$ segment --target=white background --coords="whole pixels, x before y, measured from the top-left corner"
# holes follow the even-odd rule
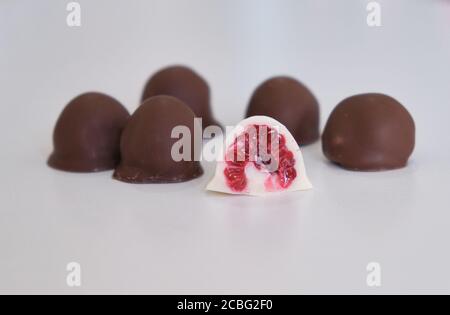
[[[74,29],[66,26],[66,0],[0,0],[0,157],[0,292],[67,293],[236,293],[266,294],[275,293],[450,293],[449,133],[450,129],[450,2],[443,0],[381,0],[383,27],[371,28],[366,25],[366,0],[188,0],[82,0],[82,28]],[[75,175],[54,171],[45,165],[52,148],[51,137],[55,121],[67,102],[79,93],[95,90],[111,94],[133,111],[138,105],[144,83],[155,70],[174,63],[187,64],[203,74],[211,84],[215,116],[224,124],[235,124],[242,119],[249,97],[258,84],[273,75],[285,74],[297,77],[313,90],[322,105],[322,127],[334,106],[345,97],[361,92],[383,92],[396,97],[410,110],[417,123],[417,147],[409,166],[404,170],[376,173],[357,173],[340,169],[324,160],[319,142],[304,149],[307,169],[315,190],[266,198],[230,197],[205,192],[204,188],[213,174],[214,165],[205,164],[206,173],[201,179],[185,184],[136,186],[113,181],[110,173]],[[66,265],[73,260],[82,264],[82,288],[73,289],[66,286]],[[382,288],[368,288],[366,284],[366,265],[373,261],[382,263]]]

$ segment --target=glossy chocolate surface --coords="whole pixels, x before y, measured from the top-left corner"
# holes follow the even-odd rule
[[[115,173],[114,178],[121,181],[132,183],[172,183],[188,181],[203,175],[203,171],[194,150],[195,142],[194,132],[195,116],[192,110],[179,99],[169,96],[156,96],[145,101],[132,116],[122,135],[121,148],[122,160]],[[178,126],[186,126],[191,133],[191,152],[189,161],[176,161],[172,156],[172,146],[181,139],[172,137],[172,130]],[[197,141],[202,141],[201,137]]]
[[[320,111],[318,102],[309,89],[295,79],[287,77],[275,77],[265,82],[258,87],[251,98],[247,111],[246,117],[262,115],[271,117],[277,120],[287,127],[300,146],[310,144],[319,139],[320,134],[319,130],[320,116]]]
[[[191,69],[183,66],[173,66],[161,70],[153,75],[147,83],[143,93],[142,102],[152,97],[160,95],[166,95],[178,98],[192,109],[196,116],[203,119],[203,127],[205,128],[212,125],[219,126],[220,124],[214,119],[210,102],[210,89],[207,82],[198,74]]]
[[[120,152],[119,148],[121,135],[123,129],[129,117],[128,111],[116,100],[106,95],[99,93],[87,93],[77,97],[69,103],[62,113],[57,122],[54,132],[54,151],[49,159],[48,164],[53,168],[70,172],[96,172],[114,169],[120,160]]]
[[[415,124],[411,115],[398,101],[386,95],[380,94],[364,94],[351,97],[341,102],[333,111],[327,123],[323,136],[323,151],[328,159],[347,169],[365,171],[377,171],[401,168],[406,165],[415,147]]]

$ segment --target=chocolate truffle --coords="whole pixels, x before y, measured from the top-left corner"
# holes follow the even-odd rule
[[[211,126],[218,126],[220,125],[213,117],[210,101],[210,90],[208,84],[202,77],[192,70],[183,66],[173,66],[162,70],[153,75],[148,82],[144,90],[142,101],[154,96],[165,95],[176,97],[190,107],[197,117],[203,119],[202,123],[204,128]]]
[[[86,93],[76,98],[69,103],[62,113],[57,122],[54,132],[54,151],[48,162],[49,166],[61,170],[71,172],[96,172],[114,169],[120,160],[120,141],[121,133],[129,117],[128,111],[116,100],[106,95],[98,93]]]
[[[179,99],[169,96],[156,96],[145,101],[132,116],[122,134],[121,145],[122,160],[115,173],[114,178],[121,181],[132,183],[173,183],[186,181],[194,179],[202,175],[203,171],[194,150],[195,141],[203,141],[194,136],[195,116],[192,110]],[[189,129],[191,136],[191,155],[187,160],[175,161],[171,154],[173,145],[181,139],[172,137],[172,130],[178,126],[184,126]]]
[[[396,100],[388,96],[380,94],[365,94],[351,97],[341,102],[333,111],[327,123],[323,136],[323,151],[328,159],[347,169],[363,171],[377,171],[401,168],[405,166],[414,149],[415,143],[415,124],[409,112]]]
[[[265,82],[256,89],[250,101],[247,112],[246,117],[257,116],[262,115],[271,117],[277,120],[287,127],[292,134],[299,145],[305,145],[310,144],[319,139],[319,132],[320,112],[318,102],[309,89],[295,79],[287,77],[275,77]]]

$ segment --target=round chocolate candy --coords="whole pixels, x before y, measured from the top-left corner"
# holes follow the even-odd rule
[[[106,95],[99,93],[86,93],[76,98],[69,103],[62,113],[57,122],[54,132],[54,152],[50,157],[48,163],[52,168],[70,172],[96,172],[114,169],[119,162],[120,158],[120,149],[119,151],[121,133],[129,117],[128,111],[116,100]]]
[[[132,183],[173,183],[186,181],[194,179],[202,175],[203,171],[199,161],[199,156],[195,155],[195,144],[201,145],[202,138],[195,137],[195,116],[192,110],[179,99],[169,96],[156,96],[145,101],[132,116],[122,135],[121,148],[122,160],[115,173],[114,178],[121,181]],[[172,154],[174,146],[181,139],[172,137],[175,126],[189,130],[190,136],[190,148],[183,147],[183,150],[190,149],[190,153],[187,159],[180,159]]]
[[[257,116],[268,116],[275,119],[287,127],[292,134],[299,145],[305,145],[310,144],[319,139],[320,134],[319,130],[320,116],[319,103],[309,89],[295,79],[287,77],[275,77],[265,82],[258,87],[251,98],[247,111],[246,117]]]
[[[411,115],[398,101],[391,97],[381,94],[364,94],[351,97],[341,102],[333,111],[327,123],[323,136],[323,151],[328,159],[343,167],[351,170],[368,171],[377,171],[401,168],[406,165],[415,147],[415,124]]]
[[[172,66],[159,71],[150,78],[144,90],[142,101],[144,101],[151,97],[162,95],[166,95],[175,97],[179,99],[189,106],[198,118],[202,118],[202,123],[204,128],[211,126],[219,126],[220,124],[214,119],[210,102],[210,89],[206,81],[198,74],[191,69],[183,66]]]

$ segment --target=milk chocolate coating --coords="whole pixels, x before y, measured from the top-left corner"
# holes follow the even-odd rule
[[[62,113],[57,122],[54,132],[54,153],[49,157],[48,165],[56,169],[71,172],[96,172],[114,169],[119,162],[120,158],[120,149],[119,151],[121,133],[130,115],[126,109],[116,100],[106,95],[98,93],[86,93],[76,98],[69,103]]]
[[[333,111],[327,123],[323,136],[323,151],[328,159],[347,169],[363,171],[377,171],[401,168],[405,166],[415,147],[415,124],[411,115],[399,102],[388,96],[380,94],[365,94],[351,97],[341,102]]]
[[[194,160],[195,156],[194,144],[196,140],[202,142],[202,138],[195,140],[194,133],[195,115],[189,107],[176,98],[168,96],[155,96],[144,102],[132,116],[122,135],[121,144],[122,160],[115,173],[114,178],[121,181],[132,183],[173,183],[186,181],[194,179],[202,175],[203,171],[199,162]],[[172,129],[177,126],[187,126],[191,133],[191,161],[185,161],[175,162],[171,155],[172,147],[180,139],[172,139]]]
[[[215,126],[221,125],[214,119],[210,103],[210,89],[206,81],[199,75],[191,69],[183,66],[174,66],[163,69],[152,76],[145,87],[142,99],[144,101],[151,97],[162,95],[172,96],[178,98],[191,108],[197,117],[203,119],[202,123],[204,128],[214,125]]]
[[[295,79],[287,77],[275,77],[265,82],[258,87],[251,98],[247,111],[246,117],[261,115],[272,117],[285,125],[295,138],[299,145],[305,145],[310,144],[319,139],[320,135],[319,129],[320,117],[320,111],[318,102],[309,89]]]

